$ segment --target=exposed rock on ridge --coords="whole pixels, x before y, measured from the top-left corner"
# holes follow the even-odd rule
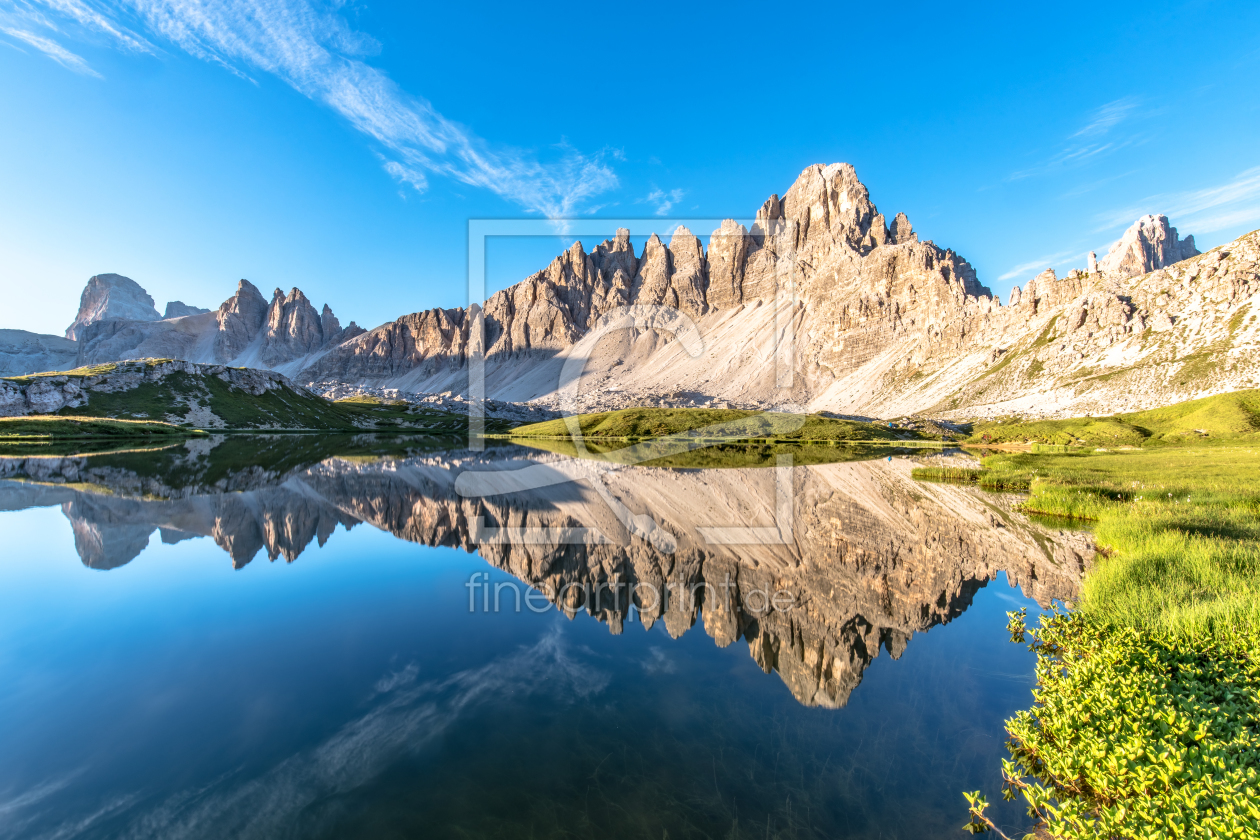
[[[0,417],[52,414],[66,408],[79,408],[87,406],[92,393],[110,394],[131,391],[144,385],[158,383],[170,377],[183,375],[197,378],[214,377],[229,387],[253,396],[259,396],[272,391],[289,391],[313,398],[318,396],[274,371],[235,368],[218,365],[203,365],[180,360],[164,360],[155,362],[121,363],[112,369],[86,375],[53,374],[18,380],[0,380]],[[226,425],[206,407],[198,404],[197,396],[190,391],[181,410],[187,410],[191,416],[169,414],[155,419],[171,422],[190,422],[209,427]]]
[[[163,320],[192,315],[203,314],[209,312],[210,310],[186,304],[181,301],[171,301],[167,303]]]
[[[38,372],[63,370],[74,366],[77,355],[77,342],[59,336],[34,333],[22,330],[0,329],[0,376],[16,376]]]

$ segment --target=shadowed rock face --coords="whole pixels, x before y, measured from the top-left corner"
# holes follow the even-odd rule
[[[207,313],[210,310],[183,303],[182,301],[171,301],[166,304],[163,320]]]
[[[262,552],[294,561],[313,541],[322,546],[339,524],[348,529],[361,522],[421,545],[462,547],[534,588],[571,615],[584,608],[619,634],[632,611],[647,627],[659,620],[677,638],[702,618],[705,630],[722,647],[742,638],[763,670],[777,672],[802,704],[842,706],[881,647],[897,659],[912,636],[962,614],[977,591],[1002,573],[1041,604],[1073,597],[1091,546],[1080,534],[1047,531],[1010,512],[1000,498],[962,487],[915,483],[909,477],[910,461],[875,461],[777,469],[684,470],[609,467],[512,449],[508,454],[455,453],[363,463],[334,458],[281,473],[253,467],[218,479],[216,487],[166,485],[161,476],[132,473],[84,457],[0,462],[0,476],[24,476],[39,483],[0,481],[0,510],[59,503],[75,531],[77,547],[86,566],[109,569],[135,559],[156,529],[168,543],[203,535],[215,541],[239,568]],[[485,496],[461,496],[458,476],[505,468],[543,470],[557,480],[538,489]],[[643,514],[670,538],[665,551],[627,529]],[[761,534],[725,545],[714,528],[762,526]],[[85,484],[111,486],[112,495],[83,492]],[[183,456],[188,467],[207,455],[203,449]],[[510,591],[503,609],[514,608]]]

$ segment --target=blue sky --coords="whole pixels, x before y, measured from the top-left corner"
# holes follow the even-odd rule
[[[1088,249],[1103,251],[1138,214],[1161,211],[1206,249],[1260,226],[1260,7],[1255,3],[1101,4],[955,9],[907,4],[570,5],[198,0],[0,0],[0,325],[59,334],[72,319],[83,284],[94,273],[119,272],[139,281],[156,298],[216,307],[244,276],[264,289],[297,287],[368,328],[420,308],[464,305],[468,218],[750,216],[771,192],[781,193],[811,163],[852,162],[885,216],[904,210],[921,236],[962,253],[1001,296],[1042,268],[1082,266]],[[542,267],[565,243],[548,237],[493,245],[488,263],[492,290]]]

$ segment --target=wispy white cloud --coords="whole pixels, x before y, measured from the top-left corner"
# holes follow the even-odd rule
[[[1103,105],[1093,111],[1085,124],[1067,138],[1067,143],[1057,152],[1043,162],[1028,168],[1011,173],[1005,180],[1014,181],[1080,166],[1134,144],[1139,140],[1135,136],[1106,139],[1115,127],[1128,119],[1140,103],[1130,96]]]
[[[1096,217],[1098,231],[1104,231],[1127,225],[1140,216],[1150,213],[1167,215],[1183,234],[1207,233],[1250,224],[1260,224],[1260,165],[1244,171],[1225,183],[1196,190],[1153,195],[1135,204],[1103,213]]]
[[[429,183],[423,173],[439,174],[460,183],[481,188],[548,218],[563,218],[579,213],[588,199],[619,185],[616,174],[606,161],[620,156],[612,149],[586,155],[562,142],[551,148],[545,158],[525,150],[491,145],[467,128],[441,115],[427,100],[403,90],[382,71],[361,59],[381,49],[376,39],[352,29],[341,16],[310,0],[281,0],[264,4],[244,0],[123,0],[152,38],[167,41],[193,56],[219,65],[246,79],[251,72],[275,75],[304,95],[327,106],[382,147],[393,167],[385,166],[390,175],[420,190]],[[31,8],[35,5],[113,36],[119,43],[135,50],[149,43],[123,23],[123,11],[100,0],[9,0]]]
[[[414,168],[405,166],[395,160],[384,160],[383,165],[384,170],[401,183],[409,185],[419,192],[424,192],[428,185],[424,173]]]
[[[40,51],[64,67],[74,72],[98,78],[103,78],[100,73],[91,68],[82,57],[68,50],[52,39],[44,37],[27,30],[13,27],[0,25],[0,31],[31,46]]]
[[[997,278],[998,282],[1015,278],[1033,272],[1039,272],[1058,263],[1063,260],[1073,255],[1073,251],[1065,251],[1044,256],[1014,266]]]
[[[674,189],[667,192],[653,186],[652,191],[645,197],[636,201],[636,203],[647,203],[656,205],[655,215],[662,216],[667,215],[674,205],[681,201],[686,192],[681,189]]]
[[[149,53],[155,52],[153,45],[129,28],[115,22],[81,0],[24,0],[28,3],[39,2],[53,11],[72,20],[81,26],[108,36],[121,45],[136,52]]]
[[[1132,97],[1126,97],[1106,104],[1096,109],[1088,123],[1072,135],[1072,137],[1082,137],[1097,136],[1105,134],[1116,125],[1125,120],[1137,106],[1137,100]]]

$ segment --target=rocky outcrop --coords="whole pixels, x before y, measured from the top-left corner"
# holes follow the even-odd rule
[[[45,371],[57,371],[74,367],[78,352],[76,342],[59,336],[34,333],[22,330],[0,329],[0,376],[15,376]]]
[[[112,273],[96,275],[90,278],[82,294],[78,313],[74,321],[66,330],[65,337],[72,340],[79,339],[85,327],[98,322],[111,319],[123,319],[135,321],[156,321],[161,318],[154,305],[154,301],[140,285],[128,277]]]
[[[210,310],[186,304],[181,301],[171,301],[167,303],[163,320],[193,315],[204,314],[210,311]]]
[[[101,366],[88,372],[44,375],[16,380],[0,380],[0,417],[54,414],[64,409],[82,408],[90,405],[93,395],[131,392],[146,386],[161,386],[165,401],[159,406],[149,406],[159,402],[152,393],[147,393],[130,417],[148,417],[145,411],[158,412],[151,418],[171,422],[186,422],[208,427],[222,427],[228,424],[216,416],[212,407],[212,392],[203,385],[205,379],[213,378],[231,390],[253,397],[275,392],[304,397],[323,403],[321,398],[273,371],[236,368],[219,365],[204,365],[178,360],[144,360]],[[287,427],[283,422],[269,423],[264,419],[260,426]]]
[[[1167,217],[1162,215],[1145,215],[1132,224],[1097,265],[1099,270],[1116,279],[1136,277],[1198,255],[1193,235],[1180,240],[1177,229],[1171,226]]]
[[[659,622],[676,638],[702,620],[705,632],[721,647],[743,639],[763,670],[777,673],[800,703],[842,707],[881,648],[897,659],[914,636],[962,615],[977,591],[1002,574],[1041,604],[1074,597],[1085,563],[1093,553],[1086,535],[1042,529],[972,489],[911,481],[909,461],[847,463],[786,469],[669,470],[648,468],[590,469],[591,464],[544,454],[457,453],[372,461],[331,458],[279,474],[259,468],[214,468],[214,450],[198,440],[168,466],[171,477],[213,473],[229,492],[209,487],[190,493],[164,482],[162,473],[133,474],[100,458],[0,460],[0,478],[25,477],[26,483],[0,481],[0,510],[28,504],[60,504],[72,525],[84,564],[110,569],[135,557],[156,529],[166,541],[208,536],[241,568],[258,554],[294,561],[314,542],[322,546],[336,528],[365,523],[415,543],[466,548],[548,596],[564,612],[588,611],[618,634],[629,621]],[[483,496],[461,493],[461,482],[497,469],[523,467],[571,479],[532,490]],[[779,487],[789,488],[790,530],[785,539],[728,539],[721,528],[777,521]],[[626,529],[627,515],[647,515],[669,538],[666,550]]]

